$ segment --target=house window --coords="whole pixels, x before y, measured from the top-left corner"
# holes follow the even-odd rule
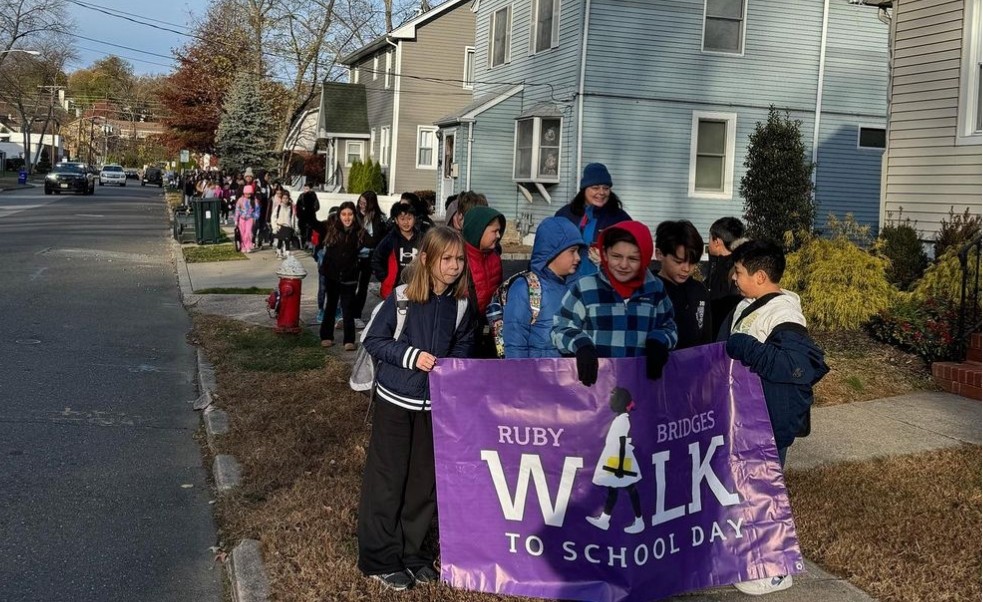
[[[375,151],[376,131],[374,127],[370,131],[370,139],[369,158],[375,158]]]
[[[559,118],[534,117],[516,121],[513,179],[517,181],[552,183],[559,182],[561,127],[563,121]]]
[[[745,0],[705,0],[705,10],[703,40],[703,51],[743,54],[744,39],[745,13]]]
[[[694,112],[691,133],[691,150],[688,191],[691,197],[730,199],[733,194],[733,175],[735,155],[736,125],[737,114],[727,113]]]
[[[463,89],[473,89],[474,77],[474,67],[475,47],[466,47],[465,50],[463,79]]]
[[[966,0],[964,5],[963,28],[962,57],[959,86],[958,125],[956,145],[979,145],[983,139],[983,112],[981,112],[981,94],[983,94],[983,45],[981,41],[981,0]]]
[[[356,161],[354,160],[362,161],[363,157],[363,143],[360,141],[346,141],[346,165],[350,166]]]
[[[559,16],[560,0],[533,0],[533,15],[531,23],[530,46],[530,52],[537,53],[558,46],[559,30]]]
[[[388,166],[390,158],[390,132],[391,130],[389,126],[383,126],[380,130],[380,154],[379,161],[382,166]]]
[[[373,81],[378,80],[379,68],[379,56],[377,55],[373,57],[372,77]]]
[[[385,69],[385,83],[384,85],[386,89],[390,89],[392,87],[393,71],[393,51],[386,52]]]
[[[886,129],[881,127],[873,127],[859,126],[858,131],[858,147],[869,149],[884,149],[886,146]]]
[[[511,4],[495,12],[490,16],[489,45],[488,54],[490,67],[495,67],[510,62],[511,26]]]
[[[437,146],[436,141],[436,134],[437,128],[426,126],[418,126],[417,131],[417,161],[416,165],[417,169],[436,169],[436,150]]]

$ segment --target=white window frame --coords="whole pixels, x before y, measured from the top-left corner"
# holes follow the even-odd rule
[[[528,182],[548,184],[558,184],[563,160],[563,118],[558,116],[538,116],[515,120],[514,130],[512,176],[513,182]],[[558,151],[556,176],[543,176],[539,174],[541,145],[542,123],[543,119],[560,121],[559,129],[560,138],[557,142]],[[516,177],[517,151],[520,123],[533,120],[533,129],[532,136],[533,142],[529,177]]]
[[[433,126],[417,126],[417,131],[415,149],[415,161],[417,169],[433,170],[437,170],[437,157],[439,150],[439,145],[437,141],[437,134],[438,128]],[[431,159],[430,163],[420,163],[420,151],[423,147],[421,145],[421,135],[425,132],[430,133],[432,142],[431,151]]]
[[[692,115],[690,159],[688,181],[688,194],[689,198],[733,199],[734,170],[736,143],[736,136],[737,114],[733,113],[694,111]],[[699,126],[701,120],[712,121],[721,121],[727,124],[726,133],[727,139],[725,143],[724,174],[723,191],[717,191],[697,190],[695,185]]]
[[[472,90],[474,86],[475,56],[475,46],[465,46],[464,63],[462,79],[462,85],[463,89]],[[470,61],[470,79],[469,76],[469,59]]]
[[[391,130],[391,126],[382,126],[380,130],[380,154],[379,161],[382,166],[387,167],[390,165]]]
[[[488,56],[488,65],[489,69],[496,68],[511,62],[511,50],[513,5],[509,4],[496,10],[489,15]],[[505,30],[505,49],[503,62],[498,64],[494,64],[496,19],[503,10],[506,11],[507,24]]]
[[[550,46],[541,50],[536,49],[538,41],[537,37],[538,27],[540,0],[531,0],[532,4],[532,16],[530,26],[530,39],[529,54],[536,54],[542,52],[546,52],[559,46],[559,33],[560,11],[561,0],[551,0],[552,6],[553,18],[550,37]]]
[[[346,167],[351,167],[354,162],[349,160],[352,154],[351,150],[353,145],[358,145],[358,155],[359,161],[364,162],[364,145],[362,141],[354,140],[348,140],[345,144],[345,149]]]
[[[373,65],[372,72],[373,70],[372,80],[374,81],[378,79],[379,69],[379,56],[378,54],[373,57]]]
[[[386,54],[385,67],[385,76],[384,89],[392,89],[393,71],[393,52],[388,50]]]
[[[705,39],[707,19],[707,7],[709,0],[704,0],[704,8],[701,33],[701,52],[709,54],[714,54],[730,56],[744,56],[745,52],[747,20],[747,8],[748,4],[747,0],[742,0],[742,6],[740,36],[740,49],[737,51],[730,51],[718,49],[707,49]]]
[[[981,100],[980,95],[983,88],[983,74],[981,74],[981,57],[983,57],[983,41],[980,34],[981,22],[981,0],[964,0],[962,55],[959,84],[959,94],[956,145],[980,145],[983,140],[983,134],[976,126],[976,116]]]
[[[369,151],[369,158],[375,159],[376,128],[370,128]]]
[[[857,129],[857,149],[865,151],[882,151],[886,150],[887,136],[886,126],[873,124],[858,124]],[[877,147],[861,145],[861,132],[863,129],[880,130],[885,131],[885,147]]]

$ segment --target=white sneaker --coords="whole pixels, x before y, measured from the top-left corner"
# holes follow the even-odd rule
[[[636,517],[634,522],[630,525],[625,528],[623,532],[630,534],[634,534],[641,533],[644,529],[645,526],[643,517]]]
[[[743,593],[750,595],[764,595],[784,590],[792,587],[792,577],[787,575],[773,577],[743,582],[734,584],[734,587]]]
[[[354,320],[355,328],[358,330],[364,329],[366,325],[366,323],[361,319],[357,318]]]
[[[600,529],[605,531],[609,529],[610,515],[603,513],[598,517],[593,517],[589,516],[585,518],[590,524]]]

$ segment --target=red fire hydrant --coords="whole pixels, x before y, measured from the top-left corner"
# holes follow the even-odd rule
[[[277,321],[275,332],[279,334],[296,334],[302,332],[299,323],[300,305],[302,288],[301,281],[308,274],[299,260],[288,253],[287,257],[281,264],[276,273],[279,277],[276,313]]]

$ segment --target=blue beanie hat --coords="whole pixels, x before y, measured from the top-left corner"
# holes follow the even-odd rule
[[[603,185],[612,186],[612,178],[606,166],[600,163],[591,163],[586,165],[583,171],[583,175],[580,182],[580,189],[582,190],[588,187],[598,185]]]

